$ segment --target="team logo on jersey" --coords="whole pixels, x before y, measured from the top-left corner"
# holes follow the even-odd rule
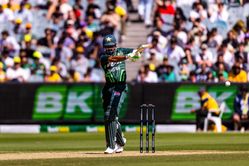
[[[112,62],[107,64],[107,68],[111,68],[116,66],[120,64],[122,62]]]

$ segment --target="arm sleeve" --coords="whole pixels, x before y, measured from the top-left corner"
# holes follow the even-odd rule
[[[103,54],[100,58],[101,65],[102,64],[107,64],[108,62],[108,56],[104,55]]]
[[[105,70],[108,63],[108,56],[106,55],[102,55],[100,58],[100,63],[103,69]]]

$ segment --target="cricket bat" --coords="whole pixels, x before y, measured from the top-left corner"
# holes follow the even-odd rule
[[[130,54],[130,58],[131,57],[133,62],[134,62],[140,58],[141,57],[141,53],[147,48],[150,48],[151,46],[151,44],[142,44],[144,45],[140,45],[137,49],[135,49],[133,53]]]
[[[150,48],[151,46],[151,44],[143,44],[141,45],[136,49],[138,53],[139,51],[140,53],[144,51],[146,48]]]

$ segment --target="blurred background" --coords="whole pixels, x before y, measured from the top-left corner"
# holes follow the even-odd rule
[[[117,38],[119,47],[135,48],[141,44],[150,43],[154,46],[145,50],[143,57],[135,62],[127,62],[127,74],[130,90],[124,106],[120,114],[121,122],[128,125],[123,130],[137,130],[133,125],[138,123],[139,117],[139,106],[143,103],[154,103],[157,108],[157,124],[184,124],[184,127],[174,126],[173,131],[180,129],[188,131],[195,131],[195,115],[190,111],[201,106],[197,92],[199,88],[205,86],[212,97],[216,99],[219,104],[225,101],[226,109],[222,117],[224,130],[234,130],[234,116],[236,95],[240,94],[239,89],[242,84],[248,86],[249,58],[249,0],[243,0],[106,0],[0,0],[0,101],[0,124],[39,124],[39,130],[46,131],[50,130],[55,131],[60,129],[47,125],[60,125],[77,124],[74,128],[66,127],[66,130],[86,130],[89,126],[103,123],[103,114],[100,95],[104,81],[104,74],[100,66],[99,57],[103,53],[102,40],[104,35],[112,33]],[[248,128],[248,115],[242,122],[246,124],[243,130]],[[223,83],[228,80],[233,84],[228,87]],[[249,106],[246,98],[247,113]],[[95,125],[92,130],[99,130]]]

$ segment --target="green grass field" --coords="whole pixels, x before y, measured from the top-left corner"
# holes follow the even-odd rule
[[[156,154],[139,154],[139,133],[124,133],[127,139],[127,143],[124,154],[128,154],[132,152],[137,155],[131,156],[121,156],[118,154],[104,156],[102,154],[105,149],[104,134],[102,133],[70,133],[60,134],[56,133],[52,134],[45,133],[43,134],[0,134],[0,166],[7,165],[21,165],[26,166],[49,165],[88,165],[92,166],[113,165],[139,165],[143,166],[160,165],[178,165],[191,166],[200,165],[204,166],[209,165],[249,165],[249,133],[235,133],[217,134],[205,133],[185,134],[181,133],[163,134],[156,134]],[[43,153],[50,152],[48,158],[33,159],[26,160],[35,153],[39,157],[39,152]],[[68,152],[70,157],[56,157],[56,154],[63,153]],[[27,159],[23,159],[11,158],[11,156],[16,156],[20,155],[27,156]],[[77,153],[78,157],[70,156],[70,152],[72,154]],[[156,155],[162,152],[168,153],[166,155]],[[84,154],[90,155],[90,157],[84,157]],[[10,160],[4,160],[6,155]],[[181,152],[188,153],[186,154],[181,154]]]

